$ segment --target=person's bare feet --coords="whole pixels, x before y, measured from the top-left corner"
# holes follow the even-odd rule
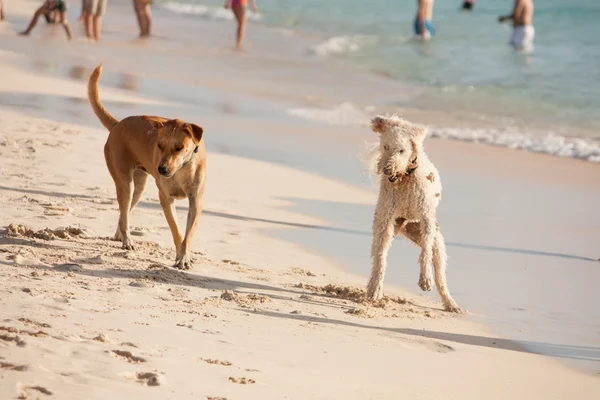
[[[22,36],[29,36],[29,32],[25,31],[17,33]]]

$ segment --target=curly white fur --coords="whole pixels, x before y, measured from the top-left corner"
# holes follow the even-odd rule
[[[387,263],[387,254],[394,237],[399,234],[410,240],[422,249],[419,259],[420,269],[419,287],[426,292],[432,289],[431,263],[434,268],[436,286],[446,310],[453,312],[462,312],[451,296],[447,287],[445,270],[447,261],[445,244],[436,219],[436,209],[441,198],[441,183],[438,171],[428,158],[423,149],[423,142],[427,134],[425,128],[411,123],[395,115],[390,117],[376,116],[372,121],[372,130],[380,135],[379,145],[369,151],[370,165],[373,171],[381,176],[379,195],[374,217],[372,251],[373,265],[368,287],[368,298],[375,300],[382,296],[385,271]]]

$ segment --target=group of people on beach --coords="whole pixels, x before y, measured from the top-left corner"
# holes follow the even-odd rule
[[[69,40],[72,40],[72,33],[67,18],[67,5],[66,0],[44,0],[43,4],[36,10],[26,30],[20,33],[22,35],[29,35],[37,23],[40,17],[43,15],[48,23],[58,23],[62,24]],[[81,8],[81,12],[79,20],[84,24],[87,38],[96,41],[100,40],[102,19],[105,14],[108,0],[82,0]],[[133,4],[137,19],[140,31],[140,37],[145,37],[150,35],[151,18],[150,7],[151,0],[133,0]],[[2,0],[0,0],[0,10],[3,16],[2,4]]]
[[[67,5],[66,0],[44,0],[43,4],[37,9],[26,30],[20,33],[22,35],[29,35],[37,23],[40,17],[44,16],[48,24],[60,23],[64,28],[69,40],[72,40],[72,32],[68,23],[67,16]],[[81,12],[79,20],[85,25],[86,36],[91,40],[100,41],[102,18],[105,13],[108,0],[82,0]],[[232,10],[237,23],[236,38],[236,48],[241,50],[246,24],[246,10],[248,1],[250,2],[253,12],[257,12],[256,0],[226,0],[224,7]],[[140,32],[140,37],[150,37],[152,21],[150,7],[152,0],[132,0]],[[0,20],[4,20],[3,0],[0,0]]]
[[[512,21],[513,29],[510,40],[510,44],[519,49],[532,49],[535,32],[532,22],[534,9],[533,0],[514,0],[513,10],[511,14],[498,17],[499,22]],[[44,15],[48,23],[61,23],[64,27],[69,40],[73,37],[67,19],[66,13],[67,9],[66,0],[44,0],[43,4],[35,13],[27,29],[20,34],[28,35],[35,26],[39,18]],[[102,18],[106,10],[107,0],[82,0],[80,21],[85,24],[86,34],[89,39],[98,41],[100,37]],[[417,0],[417,11],[414,21],[414,31],[416,36],[423,40],[430,40],[435,33],[432,21],[434,4],[434,0]],[[237,23],[236,38],[236,48],[241,49],[246,27],[246,14],[247,2],[249,1],[253,11],[257,11],[255,0],[226,0],[224,7],[232,10]],[[151,25],[150,0],[132,0],[140,31],[140,37],[150,37]],[[472,11],[477,0],[463,0],[462,10]],[[0,19],[4,21],[4,13],[2,0],[0,0]]]
[[[513,10],[511,14],[498,17],[498,22],[512,21],[513,29],[509,43],[517,49],[527,50],[532,48],[535,32],[532,22],[534,9],[533,0],[514,0]],[[417,37],[423,40],[430,40],[435,33],[432,22],[434,0],[417,0],[418,4],[417,9],[417,13],[414,22],[414,30]],[[476,0],[463,0],[462,9],[466,11],[472,11],[475,4]]]

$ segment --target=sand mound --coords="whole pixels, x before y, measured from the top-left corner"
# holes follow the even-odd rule
[[[240,295],[230,290],[226,290],[220,297],[222,299],[228,301],[232,301],[236,303],[241,307],[248,308],[252,307],[258,304],[266,303],[272,301],[269,297],[262,295],[256,294]]]
[[[6,235],[10,237],[19,237],[34,238],[46,240],[63,239],[71,239],[79,237],[86,237],[87,235],[85,231],[79,228],[73,227],[58,228],[53,230],[48,228],[42,230],[36,231],[24,225],[16,224],[10,224],[6,229]]]
[[[342,286],[330,284],[323,286],[319,286],[301,283],[294,286],[294,287],[309,290],[315,293],[323,293],[329,296],[351,301],[361,304],[375,307],[384,308],[390,304],[394,303],[397,304],[406,304],[408,303],[407,299],[396,296],[386,296],[376,301],[371,301],[367,299],[366,292],[364,289],[348,286]]]

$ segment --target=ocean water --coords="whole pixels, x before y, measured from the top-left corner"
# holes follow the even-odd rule
[[[536,34],[533,51],[525,54],[516,52],[507,44],[512,27],[497,22],[497,16],[510,13],[512,0],[479,0],[472,12],[460,11],[461,0],[439,0],[435,3],[433,21],[437,34],[430,43],[424,44],[414,41],[412,23],[416,9],[416,1],[380,0],[376,1],[340,0],[319,1],[313,0],[257,0],[259,14],[248,14],[252,23],[274,28],[273,35],[285,34],[316,40],[305,56],[335,60],[390,79],[414,85],[422,89],[419,95],[395,100],[389,96],[379,104],[365,104],[361,106],[406,107],[455,113],[468,113],[475,120],[498,121],[484,132],[455,132],[440,126],[437,136],[477,141],[493,135],[487,142],[600,162],[600,46],[596,40],[600,35],[600,0],[539,0],[535,2],[534,23]],[[223,9],[222,0],[159,0],[157,6],[173,12],[211,20],[232,20],[231,11]],[[308,110],[298,113],[306,118],[319,119],[324,113]],[[538,132],[537,136],[528,134],[527,129]],[[337,120],[349,119],[337,116]]]

